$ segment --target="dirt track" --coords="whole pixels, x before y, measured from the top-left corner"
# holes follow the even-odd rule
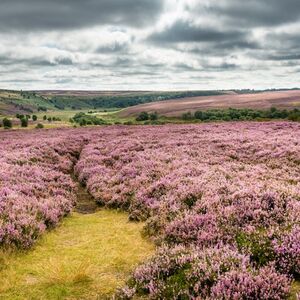
[[[180,99],[149,103],[135,106],[126,109],[121,112],[119,116],[126,117],[135,116],[143,111],[152,112],[156,111],[158,114],[171,117],[175,116],[179,116],[183,113],[188,111],[193,112],[197,110],[205,110],[214,108],[217,109],[221,109],[230,107],[235,108],[244,108],[267,109],[273,106],[281,109],[285,108],[289,109],[298,107],[300,108],[300,90],[294,90],[292,91],[285,91],[267,92],[252,94],[241,94],[200,97],[195,97]]]

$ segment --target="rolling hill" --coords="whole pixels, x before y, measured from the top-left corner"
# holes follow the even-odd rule
[[[49,110],[88,110],[108,108],[120,109],[140,104],[173,99],[179,99],[187,97],[201,96],[218,95],[227,94],[229,91],[181,91],[171,92],[165,91],[161,92],[145,91],[88,91],[54,90],[32,91],[22,91],[0,90],[0,115],[13,115],[17,113],[31,113],[40,110],[44,111]]]
[[[178,117],[187,112],[194,112],[198,110],[218,109],[237,108],[268,109],[272,107],[276,107],[282,109],[287,109],[300,108],[300,90],[282,90],[280,91],[272,91],[249,93],[237,93],[237,92],[225,95],[190,97],[182,99],[176,99],[165,101],[155,102],[143,104],[127,108],[123,110],[119,113],[120,117],[133,117],[144,111],[149,112],[156,112],[160,115],[171,117]]]
[[[30,114],[39,111],[74,111],[83,110],[112,109],[123,110],[119,113],[120,117],[134,117],[143,111],[152,112],[156,111],[160,115],[171,117],[175,117],[189,111],[193,112],[197,110],[215,109],[219,109],[231,107],[236,108],[245,108],[266,109],[273,106],[290,109],[300,106],[300,90],[294,89],[295,90],[257,91],[249,90],[215,91],[180,91],[170,92],[166,91],[162,92],[140,91],[69,91],[55,90],[33,91],[22,91],[0,90],[0,115]]]

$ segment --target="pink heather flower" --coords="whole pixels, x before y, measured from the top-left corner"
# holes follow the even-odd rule
[[[154,258],[137,268],[133,274],[128,289],[124,290],[125,299],[144,294],[155,299],[185,298],[194,299],[286,299],[290,282],[284,274],[299,276],[300,175],[299,171],[300,153],[300,124],[287,122],[272,122],[266,123],[244,122],[219,124],[114,127],[49,130],[40,132],[18,131],[12,133],[0,132],[0,245],[12,245],[28,248],[49,227],[56,226],[63,216],[70,212],[76,200],[75,193],[76,188],[70,176],[71,169],[99,204],[128,211],[130,220],[147,220],[145,230],[160,246]],[[275,267],[270,267],[268,263],[273,263]]]

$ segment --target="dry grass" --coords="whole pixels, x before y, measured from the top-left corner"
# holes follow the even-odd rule
[[[300,281],[295,281],[292,286],[292,294],[290,298],[290,300],[298,300],[297,296],[295,295],[299,294],[300,297]]]
[[[150,242],[142,238],[140,232],[143,224],[132,223],[128,222],[126,214],[114,211],[100,211],[91,215],[82,215],[74,213],[71,217],[65,219],[60,227],[47,234],[42,238],[34,249],[26,253],[2,253],[0,263],[0,299],[105,299],[112,295],[115,289],[123,285],[133,268],[147,258],[152,255],[154,248]]]

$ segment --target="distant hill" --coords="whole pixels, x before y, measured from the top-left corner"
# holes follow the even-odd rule
[[[132,91],[65,91],[55,90],[33,91],[18,91],[0,90],[0,114],[5,115],[9,115],[19,113],[31,113],[40,110],[69,110],[109,108],[124,108],[140,104],[156,101],[163,101],[171,99],[178,99],[186,97],[216,95],[220,95],[228,93],[228,91],[193,91],[171,92]]]
[[[200,91],[177,91],[173,92],[165,91],[160,92],[146,91],[84,91],[54,90],[32,91],[22,91],[0,90],[0,115],[10,115],[32,113],[39,111],[74,110],[87,110],[112,108],[121,109],[126,109],[120,114],[123,116],[132,116],[143,110],[150,111],[156,111],[161,114],[165,114],[171,116],[175,116],[184,112],[191,110],[224,107],[230,106],[235,107],[268,107],[273,105],[281,107],[291,108],[298,105],[300,92],[298,89],[286,90],[269,91],[265,92],[252,90],[232,90],[226,91],[222,90]]]
[[[53,109],[53,105],[46,99],[34,92],[13,91],[9,90],[0,90],[0,115],[13,115],[19,113],[23,114],[25,113],[29,113],[35,112],[39,110],[44,110]]]
[[[167,101],[153,102],[139,105],[122,110],[119,115],[122,117],[133,117],[144,111],[149,112],[156,112],[160,115],[171,117],[178,117],[187,112],[194,112],[198,110],[218,109],[235,108],[269,109],[269,108],[274,107],[286,109],[300,108],[300,90],[296,89],[291,90],[260,91],[250,91],[247,93],[243,91],[234,91],[234,93],[225,95],[190,97],[182,99],[175,99]]]

